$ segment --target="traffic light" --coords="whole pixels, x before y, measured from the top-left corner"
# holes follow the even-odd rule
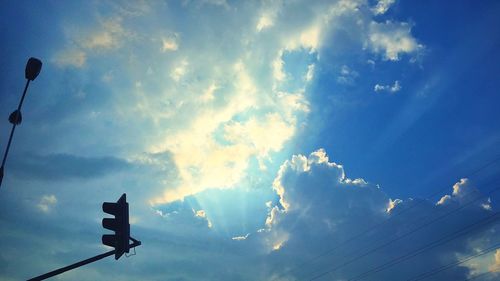
[[[129,242],[130,238],[129,209],[128,203],[126,201],[126,194],[123,194],[120,198],[116,203],[108,202],[103,202],[102,208],[104,212],[115,216],[115,218],[104,218],[102,221],[102,226],[107,229],[111,230],[115,232],[115,234],[106,234],[102,236],[102,244],[115,248],[115,260],[119,259],[124,253],[128,253],[130,248]]]

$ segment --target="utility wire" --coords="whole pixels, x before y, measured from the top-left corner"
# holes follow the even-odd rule
[[[412,230],[405,233],[383,244],[369,250],[337,266],[332,269],[325,271],[307,280],[310,281],[315,280],[328,274],[333,272],[358,260],[359,259],[364,257],[393,243],[402,239],[432,224],[433,223],[438,221],[444,218],[461,210],[482,198],[490,195],[498,191],[500,187],[498,187],[487,193],[487,195],[482,195],[464,204],[459,207],[454,209],[423,224],[417,227]]]
[[[479,221],[469,225],[439,239],[425,245],[417,249],[402,256],[396,258],[372,269],[364,272],[347,281],[354,281],[361,280],[372,274],[379,272],[398,264],[414,257],[426,251],[434,248],[477,230],[477,227],[484,225],[485,226],[498,220],[499,216],[498,217],[499,212],[496,212],[491,215]],[[420,278],[415,280],[421,280]]]
[[[498,156],[489,162],[477,169],[468,176],[470,177],[476,174],[480,171],[486,168],[500,160],[500,155]]]
[[[497,250],[500,245],[500,243],[498,243],[485,249],[477,253],[467,256],[467,257],[457,261],[439,267],[427,272],[425,272],[417,276],[407,280],[408,281],[416,281],[425,279],[431,276],[451,268],[455,267],[468,261],[484,255],[489,253],[495,250]]]
[[[394,219],[416,207],[422,204],[427,200],[431,199],[449,188],[449,186],[445,186],[427,196],[424,200],[418,201],[404,209],[396,213],[392,214],[387,218],[378,223],[376,223],[367,228],[355,235],[341,242],[335,246],[293,267],[278,275],[278,277],[281,277],[288,273],[293,272],[302,267],[306,265],[315,263],[319,259],[326,256],[345,245],[363,236],[384,225],[390,221]],[[475,170],[466,177],[469,178],[474,176],[483,170],[495,163],[500,161],[500,155],[497,157],[480,167]]]

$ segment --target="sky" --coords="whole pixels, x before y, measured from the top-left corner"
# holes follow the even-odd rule
[[[500,155],[500,98],[498,94],[500,71],[500,3],[496,1],[408,1],[390,0],[270,1],[193,0],[165,1],[16,1],[0,2],[0,116],[0,150],[5,150],[11,126],[6,119],[18,104],[25,82],[24,69],[27,59],[34,56],[44,62],[40,75],[31,83],[22,110],[23,122],[16,130],[0,190],[0,281],[25,280],[112,249],[101,244],[103,210],[102,202],[114,202],[125,192],[130,206],[131,236],[143,242],[131,257],[108,258],[59,275],[53,280],[243,280],[278,281],[327,280],[497,280],[500,276],[500,226],[498,218]]]

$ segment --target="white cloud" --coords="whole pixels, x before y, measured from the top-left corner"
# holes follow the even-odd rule
[[[162,38],[162,46],[161,51],[164,52],[173,51],[177,51],[179,46],[178,45],[176,38]]]
[[[71,47],[67,47],[55,53],[52,61],[60,67],[72,66],[73,67],[80,67],[84,66],[89,56],[98,54],[104,50],[110,50],[118,48],[122,46],[125,39],[129,40],[135,36],[132,32],[122,27],[122,18],[119,16],[115,16],[99,21],[97,26],[85,29],[80,26],[71,26],[65,27],[68,39],[71,43]]]
[[[286,79],[286,75],[283,70],[284,63],[282,59],[283,53],[283,51],[280,51],[278,55],[274,61],[272,62],[273,72],[273,76],[276,81],[280,82]]]
[[[395,0],[379,0],[376,5],[376,6],[372,8],[372,12],[376,15],[380,15],[385,14],[390,7],[397,1]]]
[[[246,240],[250,234],[250,233],[245,234],[247,235],[241,236],[237,236],[230,238],[233,240],[239,241]]]
[[[355,71],[350,69],[347,65],[342,65],[340,70],[340,74],[337,78],[337,82],[341,84],[346,84],[350,85],[354,83],[355,79],[359,76],[358,72]]]
[[[338,279],[349,279],[361,273],[359,268],[369,269],[389,261],[396,257],[413,251],[463,227],[492,215],[492,211],[484,209],[481,205],[488,200],[483,198],[473,204],[469,202],[478,198],[479,191],[466,178],[455,184],[451,196],[454,204],[433,204],[429,201],[402,200],[398,199],[392,200],[377,186],[360,179],[349,179],[346,175],[343,166],[329,161],[325,151],[320,149],[307,156],[295,155],[281,166],[273,186],[280,199],[280,204],[271,208],[266,223],[266,230],[255,233],[254,240],[271,252],[275,252],[272,257],[275,269],[268,274],[291,280],[309,278],[339,265],[339,260],[347,261],[358,255],[400,236],[459,207],[463,210],[461,214],[446,217],[406,238],[401,243],[384,247],[356,262],[357,266],[346,268],[333,272]],[[474,233],[435,249],[419,254],[417,263],[399,264],[396,268],[378,273],[377,277],[383,280],[395,280],[407,278],[460,259],[463,256],[475,253],[479,249],[489,247],[498,227],[493,224],[478,233]],[[469,272],[462,267],[447,271],[441,280],[453,280],[469,278]],[[289,269],[289,264],[298,260],[302,261],[294,263],[302,264],[300,273]],[[387,219],[405,209],[405,214],[393,219]],[[357,235],[363,235],[351,243],[343,243]],[[368,231],[371,226],[383,224],[385,226]],[[332,247],[337,250],[323,254]],[[411,245],[406,244],[409,238],[412,242]],[[321,254],[321,259],[313,258]]]
[[[468,202],[472,198],[478,198],[482,196],[482,195],[476,187],[472,186],[470,180],[466,178],[463,178],[458,182],[453,185],[453,191],[451,195],[446,195],[441,198],[437,203],[437,205],[462,204]],[[491,200],[489,199],[483,200],[478,205],[486,210],[492,210],[491,204]]]
[[[176,65],[172,71],[171,70],[170,76],[173,80],[177,82],[187,73],[189,64],[187,60],[182,60],[177,66]]]
[[[310,5],[298,3],[291,5],[276,1],[249,4],[243,9],[242,4],[217,1],[212,9],[218,13],[216,21],[200,11],[202,4],[186,1],[175,12],[166,5],[152,4],[136,13],[130,8],[117,14],[109,13],[98,18],[96,23],[87,27],[68,28],[68,39],[82,51],[85,58],[120,61],[120,75],[115,71],[109,86],[122,80],[135,81],[138,86],[109,92],[113,97],[113,106],[94,110],[114,115],[113,122],[117,127],[126,127],[126,135],[115,142],[122,143],[124,139],[135,140],[125,144],[130,157],[143,151],[155,153],[165,151],[172,153],[180,180],[174,183],[165,183],[150,201],[155,204],[167,203],[210,189],[233,188],[241,184],[255,160],[262,171],[272,165],[273,158],[285,149],[288,142],[295,136],[298,124],[304,125],[304,117],[309,111],[307,85],[313,78],[324,42],[335,41],[336,27],[356,30],[353,34],[362,49],[362,42],[368,41],[371,31],[390,36],[393,30],[382,24],[372,27],[372,13],[365,13],[370,8],[365,1],[325,1]],[[166,16],[173,22],[192,17],[191,25],[174,25],[151,32],[151,25],[162,22]],[[353,83],[358,74],[346,66],[341,69],[340,82]],[[376,47],[367,50],[385,53],[385,45]],[[145,138],[137,138],[139,127]],[[182,48],[180,48],[178,34],[182,34]],[[127,52],[109,52],[118,48]],[[398,22],[390,23],[395,26],[405,26]],[[225,29],[224,33],[210,32]],[[390,89],[398,91],[398,84]],[[109,68],[101,73],[111,73]],[[408,28],[407,37],[412,38]],[[151,47],[143,42],[152,42]],[[277,134],[268,134],[275,129]]]
[[[414,54],[423,48],[423,45],[419,44],[411,34],[411,27],[408,23],[387,21],[383,23],[372,22],[369,26],[368,45],[374,52],[383,54],[385,60],[398,61],[402,54]]]
[[[489,267],[490,272],[500,272],[500,249],[497,249],[494,256],[494,260],[493,264]]]
[[[76,48],[69,48],[71,49],[66,49],[58,53],[54,56],[52,60],[54,63],[60,67],[63,67],[70,66],[79,68],[84,66],[86,62],[87,56],[85,52]]]
[[[203,210],[196,210],[196,212],[193,208],[193,212],[196,218],[199,218],[203,220],[206,220],[208,229],[209,228],[212,228],[212,224],[210,220],[208,218],[205,211]]]
[[[401,86],[398,80],[396,80],[393,85],[384,85],[376,84],[374,87],[374,91],[377,92],[384,92],[395,93],[401,90],[402,87]]]
[[[266,162],[271,161],[272,154],[283,149],[284,145],[294,134],[298,114],[304,113],[309,109],[304,99],[304,93],[275,92],[271,86],[276,81],[271,68],[266,61],[255,61],[253,57],[239,59],[225,70],[218,70],[209,75],[207,80],[200,84],[199,92],[194,95],[192,101],[185,95],[181,97],[198,113],[189,115],[188,125],[165,137],[166,140],[152,146],[153,151],[169,150],[173,153],[182,183],[176,187],[171,186],[160,195],[152,199],[153,204],[167,203],[213,188],[219,189],[233,188],[245,177],[251,158],[257,159],[261,169],[266,169]],[[200,63],[189,63],[190,72],[185,72],[183,64],[174,68],[172,78],[182,82],[192,81],[193,77],[206,75],[199,72]],[[257,80],[263,73],[273,80],[270,84],[263,84]],[[246,117],[236,121],[235,117],[243,113]],[[307,69],[307,65],[302,65],[302,69]],[[259,113],[263,109],[266,113]],[[267,72],[261,73],[264,68]]]
[[[202,0],[201,2],[205,4],[208,4],[218,6],[222,6],[226,8],[229,8],[229,6],[226,0]]]
[[[56,149],[93,153],[112,151],[148,168],[136,172],[81,186],[89,188],[85,196],[125,190],[134,196],[134,213],[139,213],[141,228],[135,229],[147,243],[162,242],[161,247],[144,247],[144,260],[136,261],[154,271],[165,273],[165,263],[186,264],[185,268],[174,270],[177,279],[244,280],[303,280],[296,272],[287,272],[285,278],[277,277],[285,270],[308,259],[399,212],[417,201],[392,199],[373,183],[347,177],[342,165],[331,162],[323,149],[308,155],[295,155],[282,166],[272,186],[281,201],[268,203],[269,214],[260,218],[261,231],[224,229],[206,206],[175,208],[176,204],[187,203],[189,195],[222,194],[230,189],[249,187],[248,176],[274,175],[278,159],[288,153],[287,144],[291,143],[309,110],[307,82],[326,65],[317,64],[326,50],[340,57],[335,45],[343,44],[339,32],[353,40],[344,48],[362,51],[363,42],[367,42],[365,51],[372,52],[387,60],[395,60],[418,51],[419,46],[407,24],[397,22],[373,23],[368,1],[344,1],[295,2],[281,6],[274,15],[254,2],[232,1],[230,6],[224,1],[213,2],[222,6],[200,8],[185,1],[178,5],[163,5],[133,13],[106,29],[98,23],[87,28],[76,24],[83,31],[67,38],[82,55],[73,65],[83,67],[87,58],[95,60],[79,73],[87,94],[93,99],[91,85],[115,65],[116,69],[95,103],[91,112],[98,112],[95,122],[88,124],[65,122],[76,128],[77,143],[53,139]],[[378,232],[372,233],[345,249],[324,257],[313,266],[322,270],[343,259],[342,254],[374,247],[372,242],[408,230],[423,215],[439,210],[448,210],[465,198],[473,185],[458,183],[457,192],[443,197],[440,204],[425,201],[403,220],[395,220]],[[383,276],[381,280],[407,279],[409,274],[443,264],[443,260],[455,260],[457,253],[467,253],[473,240],[479,248],[484,241],[473,237],[425,256],[423,262]],[[492,202],[483,201],[458,219],[443,222],[412,240],[411,247],[434,239],[465,220],[474,220],[481,214],[488,214]],[[412,250],[403,245],[396,248],[385,249],[353,268],[338,273],[338,279],[348,279],[361,268],[368,268],[401,251]],[[182,37],[182,47],[169,41],[164,51],[162,38],[166,31],[151,32],[151,27],[159,23],[175,29]],[[337,75],[352,79],[354,71],[342,62],[337,67]],[[54,206],[49,196],[44,202],[47,211]],[[384,89],[400,89],[399,82],[395,82]],[[214,260],[227,265],[219,272]],[[141,40],[129,40],[124,34],[139,36]],[[230,204],[221,197],[214,205]],[[87,42],[74,40],[80,33]],[[213,236],[218,229],[224,238]],[[130,279],[146,278],[142,276],[126,276]],[[482,232],[479,238],[492,238]],[[261,182],[252,187],[269,186]],[[171,157],[156,158],[160,153]],[[156,206],[149,210],[148,201]],[[460,278],[465,275],[453,270]],[[259,30],[259,22],[266,15]]]
[[[279,0],[280,1],[262,1],[261,6],[262,4],[262,10],[259,15],[256,27],[257,32],[261,32],[263,30],[272,27],[275,23],[278,14],[282,8],[283,2]]]
[[[120,73],[113,72],[108,96],[114,105],[92,110],[113,116],[112,124],[118,128],[127,128],[119,139],[105,140],[126,147],[119,149],[130,158],[145,151],[153,153],[169,151],[174,159],[178,182],[163,182],[154,188],[155,193],[150,202],[154,204],[164,204],[210,189],[225,189],[239,187],[256,161],[262,171],[276,165],[273,159],[284,151],[297,132],[297,127],[305,125],[305,116],[310,110],[307,86],[317,71],[323,45],[335,42],[337,29],[353,30],[353,38],[358,43],[355,47],[362,51],[362,43],[368,40],[371,30],[390,35],[391,30],[371,28],[372,16],[366,1],[344,1],[319,1],[313,5],[298,2],[292,5],[277,1],[247,4],[214,2],[221,6],[207,7],[211,11],[217,11],[217,20],[203,12],[199,4],[189,1],[184,2],[174,11],[168,5],[152,4],[140,9],[140,14],[127,11],[99,17],[96,23],[69,30],[68,41],[75,42],[85,55],[100,62],[102,73],[111,73],[107,65],[119,62]],[[190,25],[171,25],[152,32],[150,27],[166,19],[175,22],[191,18]],[[358,74],[346,65],[340,70],[340,80],[351,83]],[[133,81],[137,87],[114,89],[113,84],[119,85],[126,81]],[[376,51],[373,47],[366,50],[384,53],[384,47],[380,46]],[[179,42],[177,34],[182,34],[182,48]],[[121,52],[110,52],[118,48]]]
[[[288,38],[288,41],[286,45],[286,50],[295,50],[301,48],[307,49],[312,52],[316,51],[319,46],[321,38],[320,39],[321,31],[321,24],[314,24],[299,31],[299,36],[295,36]]]
[[[271,27],[273,24],[273,20],[269,15],[265,14],[261,16],[256,27],[257,31],[261,31],[266,28]]]
[[[314,73],[315,65],[313,64],[309,64],[311,65],[308,65],[307,73],[306,73],[305,77],[304,77],[307,82],[309,82],[313,79],[314,75]]]
[[[403,202],[403,201],[399,199],[395,199],[395,200],[390,199],[386,211],[387,212],[389,213],[390,212],[399,204]]]
[[[130,37],[133,35],[124,29],[122,25],[122,19],[119,17],[113,17],[105,20],[101,22],[99,27],[93,30],[89,31],[87,35],[80,35],[84,38],[79,40],[82,47],[88,49],[113,49],[119,47],[121,44],[121,40],[126,37]]]
[[[202,102],[206,102],[213,101],[215,98],[215,92],[218,88],[218,86],[214,83],[212,83],[206,90],[200,98]]]
[[[55,195],[45,195],[43,196],[42,196],[37,206],[42,212],[46,213],[50,212],[57,202],[57,199]]]
[[[285,141],[291,138],[295,130],[293,124],[291,125],[284,120],[282,116],[276,113],[270,113],[260,120],[253,118],[244,123],[238,122],[230,122],[224,126],[224,136],[226,140],[235,143],[243,143],[248,145],[252,152],[256,154],[261,163],[261,168],[265,167],[262,160],[269,156],[269,152],[275,152],[281,150]]]

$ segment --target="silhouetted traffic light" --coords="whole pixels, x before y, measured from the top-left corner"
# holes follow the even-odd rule
[[[104,212],[115,216],[115,218],[104,218],[102,221],[102,226],[107,229],[111,230],[115,232],[115,234],[107,234],[102,236],[102,243],[107,246],[114,247],[116,251],[115,254],[115,260],[119,259],[124,253],[128,253],[130,248],[129,244],[130,236],[129,211],[129,207],[126,201],[126,194],[123,194],[120,198],[116,203],[108,202],[103,202],[102,208]]]
[[[88,264],[95,262],[109,256],[114,255],[116,260],[120,258],[124,253],[128,253],[130,248],[134,248],[134,255],[135,253],[135,247],[140,246],[142,243],[130,236],[129,213],[128,203],[126,201],[126,194],[123,194],[116,203],[108,202],[104,202],[102,206],[103,211],[114,216],[116,218],[105,218],[101,221],[104,228],[114,231],[114,235],[102,235],[102,243],[107,246],[114,247],[115,249],[107,252],[69,265],[49,272],[30,279],[27,281],[38,281],[43,280],[82,266]],[[129,244],[129,240],[132,240],[133,244]]]

